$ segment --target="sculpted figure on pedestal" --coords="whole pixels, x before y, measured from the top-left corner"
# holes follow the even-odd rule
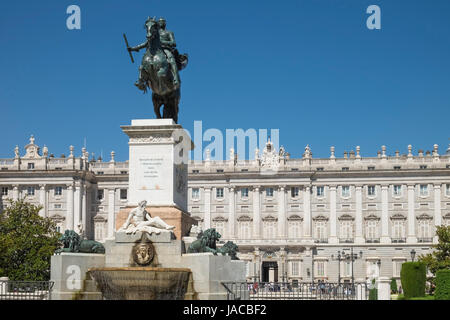
[[[171,226],[164,222],[161,218],[157,217],[152,218],[150,214],[146,210],[147,201],[143,199],[138,205],[138,207],[130,211],[129,215],[126,221],[122,227],[117,232],[124,232],[128,234],[134,234],[139,231],[142,232],[146,232],[150,234],[154,233],[159,234],[162,232],[170,232],[176,227]]]
[[[178,120],[178,106],[180,98],[180,89],[181,83],[179,75],[179,71],[185,68],[188,63],[188,54],[180,54],[176,48],[175,38],[173,32],[166,30],[166,22],[163,17],[158,21],[149,17],[146,21],[144,27],[146,31],[146,41],[139,45],[134,47],[129,47],[128,42],[125,35],[126,44],[133,63],[134,61],[131,52],[135,51],[137,52],[142,49],[146,50],[139,68],[139,77],[135,84],[138,89],[146,93],[147,88],[151,88],[155,115],[158,119],[163,118],[172,118],[177,124]],[[160,109],[164,104],[163,115],[161,116]]]

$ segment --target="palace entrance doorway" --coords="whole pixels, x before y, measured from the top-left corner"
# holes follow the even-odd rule
[[[264,261],[262,264],[262,282],[278,282],[278,266],[277,262],[273,261]]]

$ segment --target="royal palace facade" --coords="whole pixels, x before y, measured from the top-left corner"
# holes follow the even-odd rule
[[[283,149],[275,150],[270,140],[262,152],[256,151],[254,160],[238,160],[233,150],[230,150],[230,160],[212,161],[208,155],[204,161],[189,161],[188,211],[204,229],[215,227],[222,235],[221,244],[230,239],[239,246],[239,258],[247,262],[247,275],[249,280],[258,279],[262,281],[307,281],[315,280],[336,281],[366,281],[379,276],[399,278],[402,263],[431,251],[432,244],[437,242],[435,226],[450,224],[450,147],[440,155],[436,144],[431,151],[413,153],[410,145],[405,154],[387,155],[385,146],[373,157],[361,157],[359,146],[338,159],[332,146],[329,158],[314,158],[308,145],[300,159],[292,159]],[[68,156],[54,157],[46,147],[40,148],[32,136],[23,155],[16,146],[14,158],[0,160],[0,206],[4,208],[8,200],[23,198],[42,207],[40,214],[53,219],[62,233],[65,229],[74,229],[89,238],[101,241],[114,236],[116,214],[127,205],[128,177],[128,162],[116,162],[114,151],[108,161],[90,159],[87,151],[83,149],[80,156],[75,156],[74,148],[70,146]]]

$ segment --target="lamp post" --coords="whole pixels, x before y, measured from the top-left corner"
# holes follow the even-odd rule
[[[363,253],[361,250],[359,253],[359,257],[358,254],[353,254],[353,247],[351,247],[351,253],[349,254],[344,255],[345,260],[350,261],[351,261],[352,279],[352,287],[354,287],[354,276],[353,265],[354,261],[358,259],[358,258],[362,258]]]
[[[331,255],[331,259],[337,261],[338,261],[338,287],[340,284],[340,264],[342,256],[341,257],[341,253],[342,252],[338,251],[337,256],[337,258],[334,258],[334,255]]]
[[[412,261],[413,263],[415,258],[416,252],[413,248],[410,252],[411,257]]]

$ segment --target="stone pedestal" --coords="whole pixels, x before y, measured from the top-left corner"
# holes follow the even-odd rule
[[[92,279],[86,278],[88,269],[94,267],[103,267],[105,263],[105,254],[69,253],[62,253],[51,257],[51,271],[50,280],[55,282],[54,283],[52,295],[52,300],[77,300],[82,299],[93,300],[102,299],[101,293],[97,290],[95,282]]]
[[[227,300],[227,292],[225,288],[221,283],[224,282],[245,282],[246,280],[245,276],[246,272],[245,267],[245,262],[238,260],[233,260],[228,256],[217,255],[217,257],[211,253],[196,253],[192,254],[183,254],[181,258],[181,265],[191,270],[193,279],[193,288],[198,300]]]
[[[126,220],[130,211],[137,206],[139,202],[146,200],[148,204],[147,210],[152,217],[158,216],[169,225],[175,226],[174,233],[176,239],[180,240],[187,235],[192,225],[197,223],[187,211],[187,168],[189,151],[194,147],[190,138],[183,128],[171,119],[142,119],[140,120],[132,120],[130,126],[121,126],[122,130],[129,136],[129,183],[127,207],[119,212],[116,218],[116,231],[120,228]]]
[[[391,282],[390,278],[386,277],[379,277],[378,282],[378,300],[391,300],[390,293],[391,293],[390,286],[390,282]]]
[[[132,121],[130,126],[121,126],[122,130],[129,136],[129,183],[128,206],[137,206],[140,201],[145,200],[152,206],[175,207],[187,213],[187,177],[188,153],[194,147],[188,135],[180,125],[174,123],[173,119],[143,119]]]

